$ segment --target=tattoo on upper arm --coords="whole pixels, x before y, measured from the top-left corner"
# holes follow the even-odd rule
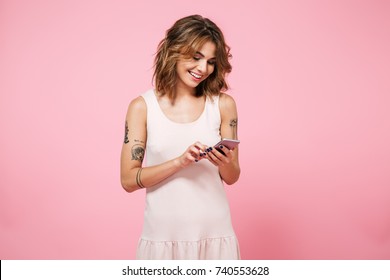
[[[233,139],[237,139],[237,131],[238,119],[232,119],[229,124],[232,130]]]
[[[125,133],[124,142],[125,144],[129,143],[128,134],[129,130],[128,127],[128,123],[126,120],[125,127]]]
[[[141,162],[142,163],[144,156],[145,151],[144,147],[138,144],[137,144],[132,147],[131,154],[132,160],[137,160]]]

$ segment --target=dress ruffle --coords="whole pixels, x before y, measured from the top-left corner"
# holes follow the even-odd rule
[[[240,259],[239,245],[235,236],[228,236],[230,237],[213,238],[209,238],[196,241],[155,241],[143,239],[139,240],[137,251],[137,259],[144,260],[222,260],[235,260]]]

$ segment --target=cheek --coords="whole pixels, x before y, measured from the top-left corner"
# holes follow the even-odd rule
[[[215,68],[215,66],[213,65],[208,65],[208,75],[212,74],[214,72]]]
[[[181,66],[181,70],[184,72],[186,72],[194,67],[191,63],[183,63]]]
[[[183,64],[179,65],[176,67],[176,73],[178,74],[182,74],[186,72],[187,71],[187,67]]]

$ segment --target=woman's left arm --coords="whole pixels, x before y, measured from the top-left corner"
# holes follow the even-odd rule
[[[238,151],[238,146],[232,150],[227,149],[229,148],[223,147],[222,149],[225,154],[225,156],[221,153],[220,153],[215,149],[208,153],[208,157],[211,162],[219,168],[219,172],[221,177],[225,183],[229,185],[234,184],[238,180],[240,175],[240,171]],[[233,98],[225,93],[221,93],[219,103],[220,112],[221,116],[221,122],[220,133],[222,138],[238,139],[238,134],[237,130],[238,118],[236,104]]]

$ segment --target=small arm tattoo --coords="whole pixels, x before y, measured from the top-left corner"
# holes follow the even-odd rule
[[[125,127],[125,133],[124,142],[125,144],[129,143],[128,134],[129,130],[128,127],[128,123],[126,120]]]
[[[142,163],[144,156],[145,151],[143,146],[137,144],[133,146],[131,152],[132,160],[137,160],[141,162]]]
[[[232,119],[229,124],[232,130],[233,138],[233,139],[237,139],[237,131],[238,119]]]
[[[233,128],[237,126],[237,122],[238,120],[236,119],[232,119],[230,122],[230,126]]]

